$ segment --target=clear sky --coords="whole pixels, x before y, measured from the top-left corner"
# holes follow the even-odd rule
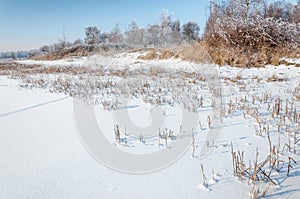
[[[84,28],[91,25],[96,25],[100,28],[101,32],[107,32],[112,30],[116,23],[119,23],[123,32],[132,19],[135,19],[141,28],[159,21],[159,14],[163,9],[167,9],[174,19],[179,18],[182,24],[191,21],[197,22],[203,30],[208,11],[209,0],[105,0],[13,0],[0,0],[0,51],[25,50],[37,48],[45,44],[51,44],[56,42],[61,39],[64,31],[69,41],[73,41],[78,38],[84,39]]]

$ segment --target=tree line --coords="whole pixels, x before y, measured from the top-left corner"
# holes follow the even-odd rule
[[[285,56],[282,52],[289,53],[294,52],[300,48],[300,0],[296,4],[286,3],[285,1],[257,0],[210,0],[210,9],[203,36],[199,36],[200,27],[196,22],[188,22],[182,25],[180,19],[174,19],[172,15],[167,12],[167,10],[163,10],[160,14],[158,23],[148,25],[147,27],[139,27],[136,21],[132,20],[128,25],[125,31],[121,31],[119,24],[116,24],[114,28],[109,32],[102,32],[100,28],[96,26],[90,26],[85,29],[85,38],[70,42],[64,34],[61,40],[55,44],[42,46],[40,49],[28,52],[29,56],[37,54],[62,53],[62,57],[69,52],[73,52],[79,49],[83,52],[90,52],[101,49],[105,50],[116,49],[128,49],[148,47],[170,47],[188,43],[200,42],[205,49],[212,58],[214,62],[221,65],[239,63],[242,65],[249,61],[248,57],[254,57],[256,59],[255,55],[261,58],[260,64],[271,63],[274,58],[274,51],[279,56]],[[237,60],[237,57],[244,57],[245,61]],[[293,54],[298,55],[300,52]],[[261,52],[260,56],[257,52]]]
[[[199,39],[199,33],[200,29],[198,24],[195,22],[188,22],[182,25],[179,19],[174,20],[172,15],[166,10],[163,10],[160,15],[159,19],[159,23],[149,25],[146,27],[139,27],[137,23],[134,19],[128,24],[126,31],[122,32],[119,24],[116,24],[112,31],[108,32],[101,32],[100,28],[96,26],[90,26],[85,29],[85,36],[84,40],[78,39],[73,42],[69,42],[64,35],[62,40],[55,44],[43,46],[39,49],[41,53],[48,53],[57,51],[61,51],[68,48],[81,47],[85,47],[91,50],[104,49],[108,50],[111,49],[137,48],[142,47],[161,47],[173,45],[179,45],[183,43],[191,43]]]

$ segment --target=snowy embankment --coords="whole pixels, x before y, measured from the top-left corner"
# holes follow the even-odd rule
[[[299,68],[300,64],[300,59],[298,58],[285,58],[281,59],[284,60],[291,65],[297,65]]]
[[[207,144],[205,140],[209,129],[206,117],[212,113],[209,99],[204,99],[204,105],[197,110],[201,124],[195,138],[195,157],[192,157],[192,147],[177,161],[169,167],[158,172],[142,175],[132,175],[115,171],[104,166],[91,157],[81,144],[77,133],[73,116],[73,99],[63,94],[50,93],[46,90],[34,88],[28,89],[19,86],[20,81],[9,79],[5,76],[0,76],[0,138],[0,193],[3,198],[176,198],[249,198],[249,193],[252,187],[247,185],[247,177],[243,180],[239,180],[233,173],[231,150],[231,142],[235,151],[244,151],[246,168],[250,160],[254,161],[257,147],[259,151],[258,162],[264,161],[269,153],[269,147],[267,135],[259,130],[260,126],[269,126],[271,139],[274,145],[278,142],[277,124],[279,120],[276,116],[271,118],[273,103],[279,96],[283,102],[290,99],[298,114],[300,110],[298,95],[296,88],[300,86],[300,69],[292,66],[283,66],[277,67],[269,66],[261,69],[244,69],[228,67],[220,67],[220,77],[223,83],[224,118],[220,135],[213,143],[208,143],[212,150],[210,154],[200,158],[199,154],[202,147]],[[271,185],[266,196],[272,198],[299,198],[300,160],[300,144],[296,144],[297,154],[282,148],[291,139],[285,132],[289,125],[282,125],[282,131],[279,136],[281,145],[280,152],[280,157],[284,162],[280,164],[283,168],[278,172],[273,172],[271,177],[277,185]],[[67,66],[87,66],[120,69],[118,70],[144,68],[148,66],[162,68],[167,72],[172,68],[183,69],[187,71],[197,71],[198,65],[178,60],[154,60],[148,61],[136,59],[137,54],[123,54],[114,58],[93,57],[87,60],[82,60]],[[146,153],[159,150],[165,145],[158,146],[157,138],[145,139],[144,143],[136,139],[129,139],[126,146],[114,142],[113,117],[110,112],[97,105],[96,110],[98,121],[105,123],[103,127],[108,140],[119,149],[135,153]],[[132,117],[141,126],[147,125],[149,118],[140,112],[148,108],[143,102],[134,101],[131,109]],[[178,129],[178,117],[177,108],[167,105],[166,110],[167,120],[166,124],[169,129]],[[66,66],[68,61],[41,62],[23,60],[21,64],[41,64],[45,67],[52,66]],[[293,157],[297,162],[290,171],[291,176],[287,177],[288,157]],[[209,98],[207,87],[204,82],[200,87],[199,95]],[[207,182],[204,186],[200,164],[204,165],[204,172]],[[256,108],[259,112],[256,120],[252,113]],[[296,129],[295,124],[290,123],[289,128]],[[261,184],[260,190],[265,191],[265,184]]]
[[[43,67],[76,67],[107,68],[111,68],[123,70],[127,68],[133,69],[137,68],[148,67],[150,66],[159,68],[163,67],[163,69],[167,68],[178,69],[182,68],[185,69],[190,69],[194,68],[198,66],[198,64],[194,64],[189,62],[183,61],[179,59],[175,59],[147,60],[138,59],[139,55],[140,57],[146,54],[142,52],[138,52],[134,53],[120,53],[113,56],[98,55],[94,55],[89,57],[85,57],[69,59],[51,61],[39,60],[19,60],[15,62],[22,64],[26,66],[35,65],[33,64],[40,65]]]
[[[50,61],[44,60],[28,60],[30,59],[24,60],[17,60],[16,62],[20,64],[29,65],[35,65],[33,64],[40,65],[45,67],[56,66],[63,66],[61,67],[68,66],[77,66],[77,67],[82,65],[86,59],[86,57],[82,57],[80,58],[73,58],[61,60]]]

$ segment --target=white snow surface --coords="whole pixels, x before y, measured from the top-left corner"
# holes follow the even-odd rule
[[[300,64],[300,59],[298,58],[283,58],[284,61],[285,59],[288,63],[295,64]]]
[[[253,119],[245,119],[240,115],[225,118],[219,139],[210,155],[202,159],[191,157],[192,148],[181,158],[171,166],[154,173],[139,175],[121,173],[104,166],[90,156],[81,143],[77,133],[73,117],[73,98],[60,94],[54,94],[42,89],[28,89],[20,88],[18,80],[12,80],[4,76],[0,76],[0,176],[0,198],[134,198],[201,198],[205,199],[218,198],[249,198],[249,192],[250,188],[245,181],[238,180],[233,174],[230,147],[231,141],[236,150],[244,150],[247,157],[247,161],[255,159],[255,149],[259,148],[261,161],[267,156],[269,148],[267,139],[255,135]],[[265,88],[273,90],[278,87],[288,88],[290,85],[299,84],[300,78],[300,68],[280,66],[280,67],[269,66],[261,69],[244,69],[225,67],[220,67],[220,75],[226,77],[232,76],[266,78],[276,75],[288,80],[282,83],[267,84]],[[292,169],[291,176],[286,177],[286,168],[274,178],[279,185],[270,187],[268,198],[300,198],[300,160],[299,155],[294,157],[298,164]],[[148,64],[160,67],[196,68],[195,64],[178,60],[159,60],[147,61],[139,60],[125,56],[113,59],[97,57],[88,61],[94,60],[97,66],[111,67],[116,66],[127,67],[139,67]],[[70,63],[66,60],[56,61],[40,61],[24,60],[19,62],[25,64],[41,64],[45,66],[67,66],[83,66],[87,59],[83,58]],[[196,139],[196,154],[199,153],[208,130],[198,132]],[[204,169],[208,182],[208,186],[203,186],[200,164],[204,164]],[[113,139],[112,125],[108,123],[103,127],[107,129],[107,137]],[[139,150],[147,151],[143,143],[131,142]],[[97,115],[98,119],[105,116],[109,122],[111,117],[109,112]],[[199,114],[206,118],[208,110],[202,109]],[[212,177],[212,169],[215,173],[215,181]],[[176,125],[171,119],[170,125]]]
[[[79,58],[73,58],[58,60],[53,61],[39,60],[32,60],[28,59],[22,60],[17,60],[16,62],[20,64],[28,65],[32,65],[34,64],[44,66],[50,67],[48,66],[71,66],[75,67],[82,66],[82,65],[86,59],[86,57],[81,57]]]

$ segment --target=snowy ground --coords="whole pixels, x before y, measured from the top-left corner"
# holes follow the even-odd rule
[[[195,157],[191,157],[192,147],[188,150],[186,154],[171,166],[158,172],[141,175],[135,175],[117,172],[104,166],[90,156],[80,142],[73,116],[73,99],[63,94],[51,93],[46,89],[31,88],[27,89],[19,86],[20,80],[12,80],[5,76],[0,76],[0,169],[0,193],[2,198],[207,198],[249,198],[249,191],[252,187],[247,184],[247,180],[240,180],[233,175],[230,144],[233,143],[234,150],[240,150],[245,152],[246,165],[251,160],[255,160],[256,147],[259,149],[259,161],[263,161],[269,152],[268,140],[266,135],[258,136],[255,130],[257,123],[253,117],[243,115],[243,111],[233,108],[232,113],[225,115],[220,136],[211,147],[212,151],[209,155],[202,158],[198,157],[201,148],[206,145],[205,141],[208,131],[207,116],[211,113],[211,109],[207,104],[198,110],[203,128],[197,132]],[[220,75],[224,82],[224,98],[226,102],[238,100],[247,96],[250,102],[253,96],[262,96],[267,93],[274,98],[291,99],[293,91],[289,92],[300,85],[300,68],[283,66],[277,67],[269,66],[261,69],[241,69],[229,67],[220,67]],[[299,151],[295,153],[282,151],[281,158],[285,161],[280,172],[274,172],[271,176],[278,186],[271,186],[266,198],[300,198],[300,162]],[[108,59],[95,57],[92,61],[88,60],[88,66],[94,61],[96,66],[113,67],[117,66],[126,67],[143,67],[148,65],[162,67],[167,70],[172,67],[185,68],[193,71],[197,65],[177,60],[144,61],[136,59],[136,55]],[[113,145],[123,150],[128,150],[127,146],[118,145],[114,142],[113,125],[110,113],[97,106],[97,118],[102,121],[106,119],[106,127],[107,137]],[[157,145],[157,139],[151,138],[142,143],[137,140],[131,139],[127,144],[132,147],[132,153],[147,152],[158,150],[162,147]],[[178,120],[176,113],[176,108],[167,106],[168,120],[167,124],[168,128],[179,129],[174,121]],[[259,103],[257,99],[252,108],[259,108],[261,116],[270,115],[267,106],[273,99],[263,105]],[[139,102],[133,110],[133,117],[139,118],[140,125],[146,125],[147,117],[134,117],[145,107]],[[276,131],[276,118],[270,122],[271,138],[275,144],[278,137]],[[291,175],[287,177],[287,157],[293,157],[297,162],[291,170]],[[203,182],[200,164],[204,164],[204,172],[207,178],[207,186],[202,186]],[[35,62],[47,66],[57,66],[57,62]],[[282,132],[281,139],[282,147],[287,141],[287,135]],[[294,100],[296,111],[300,112],[300,103]],[[34,64],[34,61],[22,61],[22,63]],[[64,66],[65,61],[59,61],[60,66]],[[81,64],[87,64],[86,60],[77,62]],[[206,96],[204,88],[203,96]],[[296,149],[300,149],[299,143]],[[215,174],[213,179],[212,170]]]
[[[18,60],[15,62],[26,65],[30,65],[34,64],[41,65],[46,67],[53,66],[81,66],[86,59],[86,57],[80,57],[82,58],[77,58],[61,60],[50,61],[40,60],[27,60],[29,59],[23,60]]]
[[[298,58],[286,58],[282,59],[284,60],[291,64],[298,64],[299,66],[300,62],[300,59]]]

